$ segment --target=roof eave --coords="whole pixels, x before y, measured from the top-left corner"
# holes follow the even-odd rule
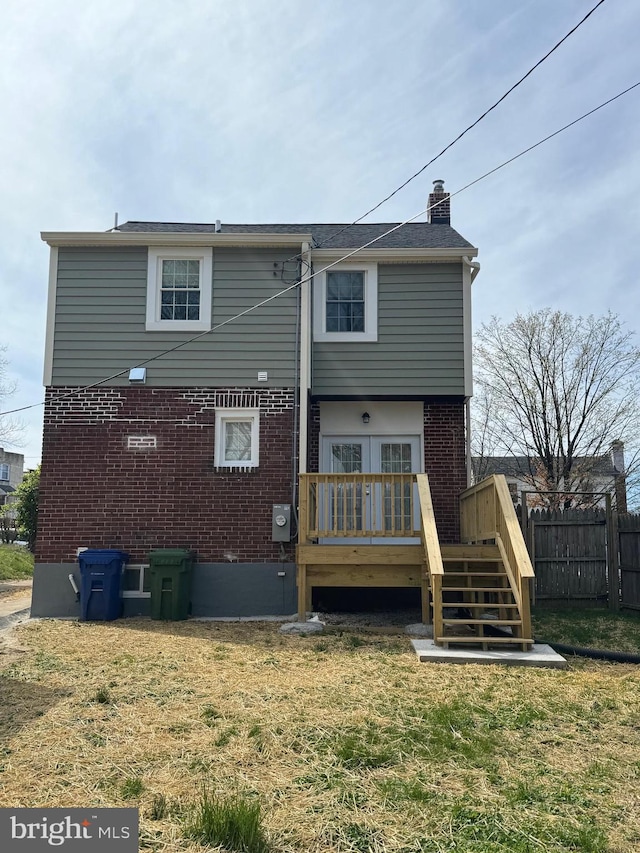
[[[312,242],[312,233],[287,234],[283,233],[224,233],[206,232],[202,233],[188,232],[127,232],[111,231],[109,232],[41,232],[41,239],[51,247],[102,246],[237,246],[299,247],[303,242]]]
[[[373,261],[377,260],[405,262],[413,260],[430,260],[442,262],[451,261],[458,261],[465,256],[471,258],[477,256],[479,250],[475,247],[437,248],[432,247],[382,248],[367,247],[357,252],[357,260],[369,259]],[[313,250],[313,259],[329,261],[356,251],[356,247],[348,248],[339,249],[319,249]]]

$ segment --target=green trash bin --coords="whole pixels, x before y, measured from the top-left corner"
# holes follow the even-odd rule
[[[192,571],[195,556],[194,552],[184,549],[162,549],[150,552],[149,557],[150,582],[151,590],[151,618],[155,620],[168,620],[177,621],[187,619],[190,611],[190,598]]]

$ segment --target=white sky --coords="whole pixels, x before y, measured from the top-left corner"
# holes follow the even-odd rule
[[[355,219],[413,173],[480,114],[595,5],[594,0],[130,0],[2,0],[0,96],[3,129],[0,135],[0,341],[20,390],[9,400],[12,407],[41,401],[48,260],[48,249],[39,239],[40,230],[107,230],[117,210],[121,219],[208,222],[346,222]],[[452,225],[479,248],[482,270],[474,286],[474,322],[547,306],[578,314],[618,312],[634,331],[640,331],[640,293],[633,268],[640,215],[640,88],[452,201]],[[371,221],[400,221],[424,208],[433,179],[443,177],[450,192],[640,79],[640,3],[609,0],[497,110],[438,162],[371,217]],[[25,413],[26,433],[22,448],[27,466],[36,465],[40,455],[42,408]]]

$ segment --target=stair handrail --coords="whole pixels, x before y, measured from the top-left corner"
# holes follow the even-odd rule
[[[430,583],[433,620],[433,632],[434,640],[442,635],[442,581],[444,574],[444,567],[429,484],[428,474],[416,474],[416,479],[420,505],[421,531],[421,537],[424,550],[426,567]]]
[[[494,474],[465,490],[460,497],[461,521],[461,538],[464,543],[478,543],[489,540],[494,540],[499,549],[521,618],[523,637],[531,638],[530,596],[530,584],[535,575],[504,475]]]

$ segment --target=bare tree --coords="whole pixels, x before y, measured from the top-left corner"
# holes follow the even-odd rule
[[[638,466],[638,449],[640,442],[640,349],[633,343],[633,333],[626,330],[617,316],[611,313],[601,317],[575,317],[569,314],[546,309],[517,316],[508,324],[495,317],[477,332],[475,352],[477,399],[475,405],[475,423],[480,425],[475,441],[474,454],[511,456],[526,460],[526,479],[540,490],[554,490],[565,493],[561,502],[571,506],[571,492],[593,490],[604,457],[616,441],[624,442],[627,453],[626,477],[631,481]]]
[[[8,362],[4,355],[6,351],[6,347],[0,347],[0,443],[18,447],[24,428],[20,420],[9,415],[2,414],[8,407],[8,400],[17,388],[17,384],[9,379],[8,374]]]

